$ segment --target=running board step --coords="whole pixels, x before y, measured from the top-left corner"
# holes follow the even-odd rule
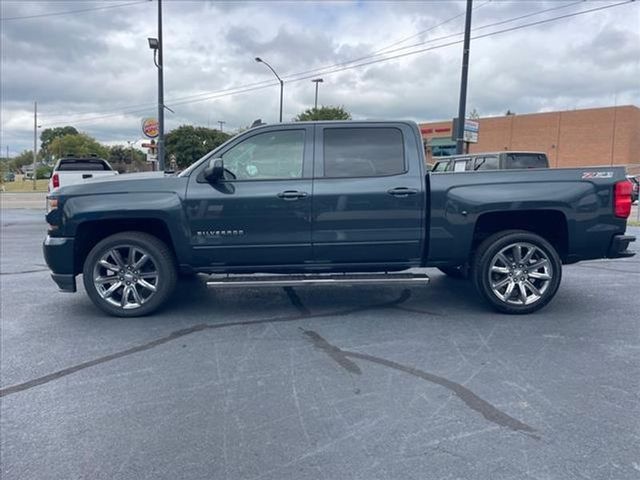
[[[429,282],[429,278],[426,274],[391,273],[367,274],[313,274],[291,275],[264,274],[248,275],[211,275],[206,282],[207,287],[276,287],[299,286],[340,285],[425,285]]]

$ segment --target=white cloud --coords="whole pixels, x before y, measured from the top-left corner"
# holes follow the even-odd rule
[[[246,126],[258,117],[270,123],[277,119],[279,89],[270,71],[253,60],[256,55],[264,58],[286,78],[293,74],[362,57],[405,38],[413,38],[393,48],[461,32],[465,19],[461,16],[427,33],[418,34],[464,12],[464,2],[241,2],[165,1],[165,99],[177,113],[165,115],[168,129],[183,123],[217,126],[218,119],[226,121],[225,130]],[[2,95],[1,142],[15,152],[32,145],[32,101],[38,99],[44,127],[69,123],[105,142],[124,142],[139,136],[140,117],[156,112],[156,72],[146,38],[155,35],[156,3],[149,2],[105,10],[2,22]],[[468,105],[484,115],[502,114],[508,109],[521,113],[537,111],[617,104],[640,103],[640,5],[636,3],[482,39],[472,42]],[[421,121],[452,118],[457,110],[461,56],[460,43],[429,52],[332,74],[321,71],[320,104],[344,105],[356,118],[407,118]],[[518,24],[605,5],[613,2],[557,2],[477,0],[472,24],[476,27],[550,8],[569,6],[547,14],[475,32],[480,34]],[[1,16],[7,17],[94,8],[95,2],[2,2]],[[285,83],[284,118],[289,119],[313,103],[314,86],[309,79]],[[211,93],[264,81],[269,87],[214,99]],[[423,45],[438,45],[459,37]],[[207,99],[185,104],[183,99]]]

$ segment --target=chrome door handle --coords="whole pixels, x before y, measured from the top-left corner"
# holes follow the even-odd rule
[[[388,190],[387,193],[389,194],[396,197],[406,197],[410,195],[414,195],[418,193],[418,191],[419,190],[410,188],[404,187],[399,187]]]
[[[295,200],[306,197],[308,193],[304,192],[290,190],[286,190],[288,191],[279,192],[281,193],[277,194],[278,198],[280,198],[288,201]]]

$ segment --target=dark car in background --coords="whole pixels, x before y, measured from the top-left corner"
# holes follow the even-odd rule
[[[525,169],[540,168],[549,168],[549,163],[546,154],[542,152],[510,151],[503,151],[499,152],[492,152],[468,154],[445,157],[437,160],[432,169],[433,173],[491,170]]]

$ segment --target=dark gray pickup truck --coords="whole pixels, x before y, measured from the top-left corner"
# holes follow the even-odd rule
[[[413,122],[315,122],[271,125],[255,128],[236,136],[178,175],[132,174],[62,188],[48,197],[48,235],[44,242],[44,256],[61,291],[76,291],[75,276],[82,273],[86,292],[96,305],[112,315],[129,316],[148,314],[170,299],[179,274],[207,273],[209,286],[302,285],[353,283],[424,284],[429,278],[414,267],[437,267],[451,276],[468,276],[481,296],[501,313],[529,313],[546,305],[556,293],[561,279],[562,265],[588,259],[632,256],[626,246],[636,238],[624,234],[632,195],[623,168],[612,167],[534,170],[485,171],[430,175],[426,170],[421,135]]]

